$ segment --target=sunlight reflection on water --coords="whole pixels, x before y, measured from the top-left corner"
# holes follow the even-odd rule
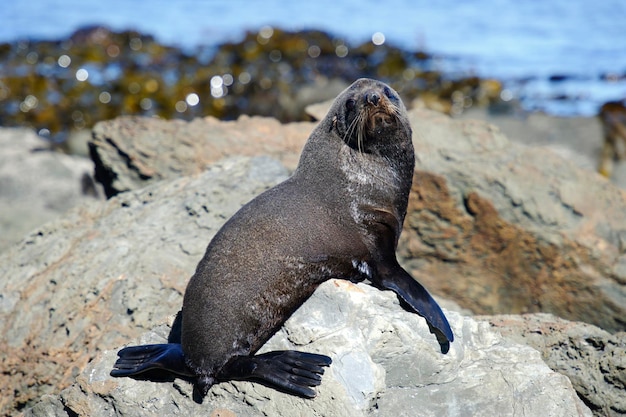
[[[51,39],[65,38],[78,28],[90,24],[105,24],[116,30],[132,28],[154,36],[161,42],[191,48],[200,44],[213,44],[240,39],[245,29],[260,30],[258,36],[260,44],[272,37],[273,26],[291,30],[312,29],[326,30],[357,44],[369,40],[376,44],[387,42],[403,47],[447,56],[443,70],[473,72],[477,75],[517,81],[508,86],[518,94],[522,94],[537,107],[546,106],[554,112],[567,112],[562,103],[550,104],[565,94],[576,96],[593,104],[572,110],[588,114],[598,102],[626,96],[626,4],[623,0],[581,1],[552,0],[545,2],[512,2],[501,0],[477,0],[472,2],[412,0],[392,0],[387,2],[323,0],[305,3],[268,0],[261,2],[244,2],[235,0],[228,2],[183,0],[172,2],[162,0],[129,2],[120,0],[101,2],[86,0],[65,0],[62,5],[53,0],[30,0],[26,2],[11,1],[3,9],[4,23],[0,27],[0,41],[10,41],[18,38],[35,37]],[[335,52],[338,57],[345,57],[349,52],[349,44],[338,44]],[[320,56],[319,46],[311,45],[307,51],[310,57]],[[556,74],[568,77],[561,83],[550,82],[549,77]],[[134,38],[130,45],[133,50],[141,50],[141,39]],[[224,85],[211,91],[216,95],[224,94]],[[113,46],[108,55],[114,58],[120,51]],[[89,77],[88,68],[75,77]],[[280,60],[280,51],[275,51],[273,59]],[[238,81],[245,83],[245,76],[241,74]],[[26,59],[35,60],[40,58],[32,55]],[[58,65],[70,65],[60,59]]]

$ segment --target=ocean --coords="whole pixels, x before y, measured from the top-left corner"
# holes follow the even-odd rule
[[[160,42],[191,50],[198,45],[212,45],[241,39],[246,30],[257,30],[267,25],[289,30],[320,29],[351,42],[360,43],[375,38],[406,49],[424,51],[436,56],[439,70],[453,74],[470,74],[501,79],[505,84],[507,93],[519,99],[527,110],[567,116],[594,115],[601,104],[610,100],[626,99],[626,0],[546,0],[542,1],[482,0],[391,0],[386,2],[367,0],[312,0],[305,2],[266,1],[120,0],[97,1],[91,0],[12,0],[3,5],[0,42],[10,42],[22,39],[49,40],[66,38],[78,28],[95,24],[107,26],[115,30],[134,29],[153,36]]]

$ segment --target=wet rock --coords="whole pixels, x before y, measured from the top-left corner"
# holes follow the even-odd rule
[[[538,350],[550,368],[568,377],[581,398],[591,409],[595,416],[626,416],[626,333],[622,332],[613,335],[594,326],[584,323],[567,321],[548,314],[529,314],[520,316],[508,315],[481,317],[476,319],[485,319],[507,339],[517,343],[521,343]]]
[[[191,52],[158,43],[152,36],[134,31],[117,32],[101,26],[91,26],[79,30],[68,38],[54,41],[22,41],[0,45],[0,120],[19,126],[28,126],[51,136],[56,141],[64,141],[70,131],[92,128],[97,122],[125,115],[139,115],[190,120],[197,117],[212,116],[222,119],[235,119],[242,114],[270,116],[283,122],[305,120],[304,106],[310,102],[335,96],[339,86],[364,76],[387,81],[409,101],[427,91],[429,105],[454,113],[463,112],[467,107],[499,101],[500,82],[468,76],[447,76],[431,69],[433,58],[425,53],[403,50],[387,43],[375,46],[371,41],[357,46],[323,31],[311,30],[291,32],[269,27],[245,33],[240,42],[200,47]]]
[[[26,412],[24,416],[45,416],[57,412],[63,406],[65,413],[55,415],[89,415],[95,417],[117,415],[161,416],[174,414],[193,415],[291,416],[295,414],[329,416],[419,416],[442,415],[477,416],[511,415],[516,416],[591,416],[589,409],[578,399],[567,378],[552,371],[542,362],[538,351],[504,340],[485,323],[451,312],[447,313],[457,338],[446,356],[440,353],[438,344],[421,317],[403,310],[392,292],[381,292],[368,285],[331,280],[319,288],[261,350],[295,349],[329,354],[334,363],[327,369],[316,398],[312,400],[297,398],[250,382],[231,382],[214,385],[201,406],[191,400],[191,385],[181,381],[162,383],[111,378],[108,374],[116,357],[115,351],[108,351],[97,357],[77,379],[76,383],[57,396],[44,398],[42,402]],[[140,343],[162,343],[166,341],[167,325],[141,337]]]

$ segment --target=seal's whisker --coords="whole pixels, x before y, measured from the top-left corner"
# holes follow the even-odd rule
[[[363,114],[364,113],[360,113],[358,118],[359,122],[358,127],[357,143],[359,152],[363,153],[364,149],[363,144],[364,146],[363,140],[364,142],[365,128],[365,118]]]
[[[355,129],[358,127],[360,114],[350,123],[350,124],[346,130],[346,132],[344,135],[343,139],[345,143],[348,143],[350,139],[355,132]]]

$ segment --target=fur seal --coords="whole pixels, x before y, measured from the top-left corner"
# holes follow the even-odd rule
[[[614,101],[603,104],[600,109],[598,116],[602,124],[604,140],[599,163],[598,172],[607,178],[611,178],[615,162],[626,161],[626,100],[624,101]]]
[[[358,282],[367,279],[379,289],[396,291],[405,308],[424,317],[446,354],[454,337],[446,317],[431,295],[398,264],[395,253],[407,208],[414,167],[412,134],[405,108],[397,92],[383,82],[360,78],[337,97],[326,116],[313,131],[303,149],[297,169],[289,179],[259,195],[239,210],[213,238],[186,289],[181,312],[181,337],[175,343],[127,347],[120,350],[111,375],[150,379],[154,372],[165,372],[194,382],[194,399],[200,403],[213,384],[229,380],[252,380],[298,396],[312,398],[326,366],[331,365],[331,359],[324,355],[292,351],[271,352],[258,355],[254,354],[281,326],[292,313],[307,300],[321,283],[333,277]]]

